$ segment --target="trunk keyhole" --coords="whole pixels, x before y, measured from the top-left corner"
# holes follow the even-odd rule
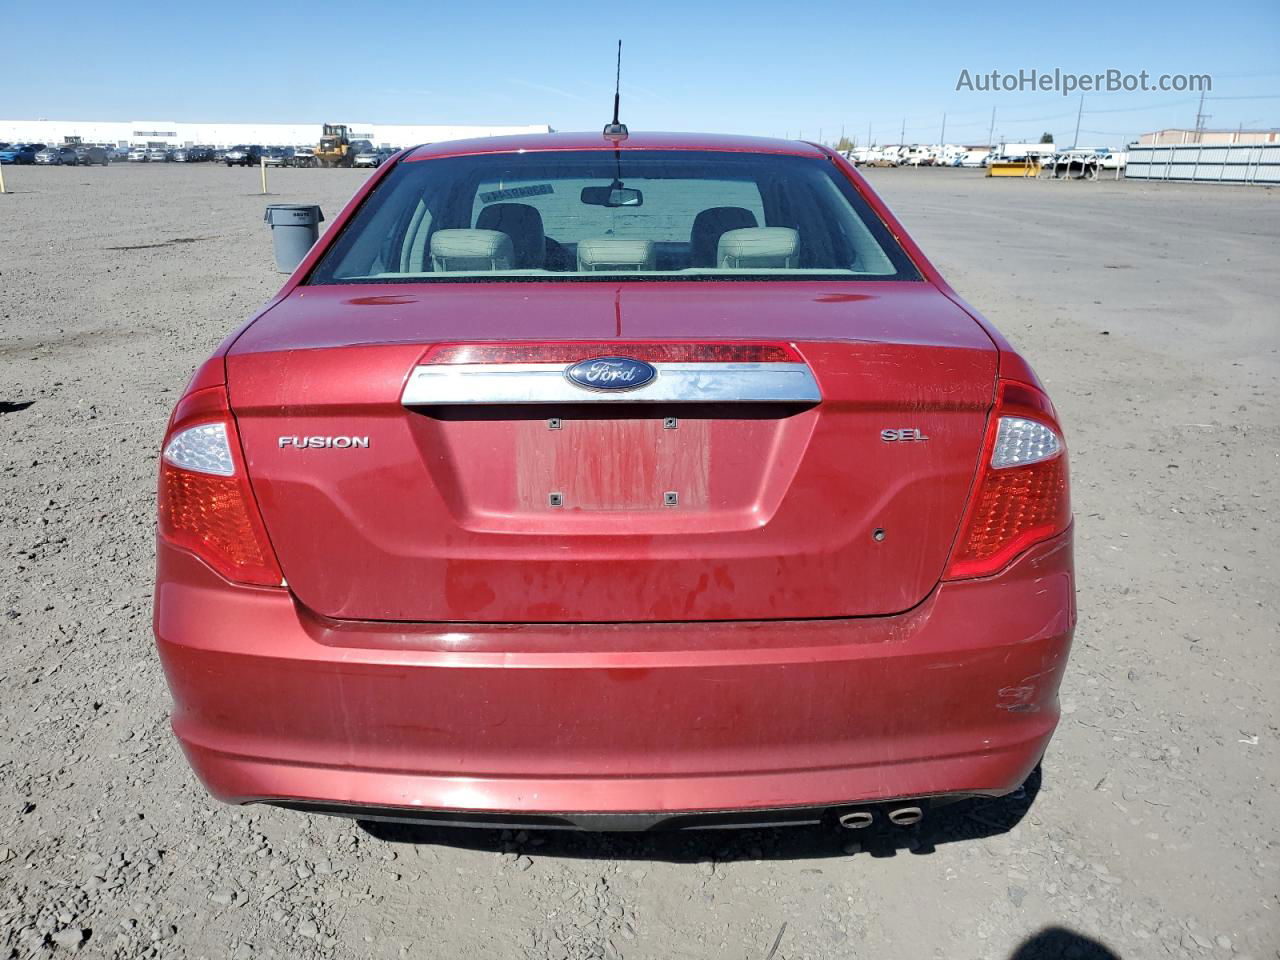
[[[882,528],[876,528],[873,532],[872,536],[874,541],[881,542],[886,538],[886,531]]]

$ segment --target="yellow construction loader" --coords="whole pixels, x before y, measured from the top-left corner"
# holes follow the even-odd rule
[[[322,136],[315,151],[316,162],[321,167],[352,167],[355,154],[350,150],[349,128],[345,125],[324,124]]]

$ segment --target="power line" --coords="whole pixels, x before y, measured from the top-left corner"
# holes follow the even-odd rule
[[[1189,103],[1195,102],[1195,98],[1183,98],[1178,100],[1164,101],[1158,104],[1153,104],[1131,107],[1109,108],[1091,108],[1091,113],[1107,113],[1136,112],[1165,109],[1177,106],[1183,106]]]

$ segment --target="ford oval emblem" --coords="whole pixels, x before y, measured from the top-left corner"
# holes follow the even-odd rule
[[[643,386],[654,379],[657,371],[650,363],[626,357],[596,357],[583,360],[569,367],[565,372],[566,377],[577,386],[592,390],[630,390]]]

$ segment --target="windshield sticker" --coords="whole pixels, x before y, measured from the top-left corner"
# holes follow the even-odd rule
[[[525,198],[542,195],[548,195],[554,192],[552,184],[548,183],[543,183],[479,193],[480,200],[486,204],[501,201],[505,201]]]

